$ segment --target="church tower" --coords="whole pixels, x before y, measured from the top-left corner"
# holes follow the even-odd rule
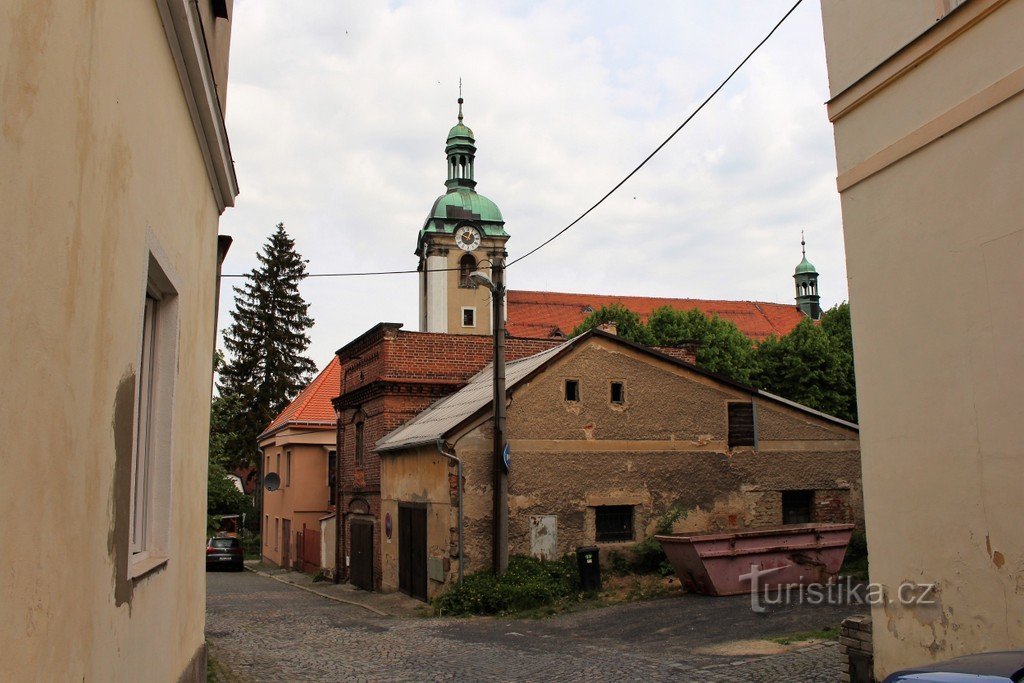
[[[469,275],[479,269],[490,275],[491,263],[506,258],[505,243],[508,238],[501,213],[493,202],[475,191],[475,139],[472,130],[463,123],[463,98],[459,96],[458,123],[449,132],[445,149],[447,160],[447,192],[435,201],[419,233],[416,253],[419,257],[419,314],[421,331],[466,334],[490,334],[492,330],[490,291],[471,282]]]
[[[803,256],[802,260],[795,270],[796,300],[797,307],[806,315],[816,321],[821,318],[821,312],[818,289],[818,274],[815,268],[806,258],[805,243],[802,233],[801,238],[801,244]]]

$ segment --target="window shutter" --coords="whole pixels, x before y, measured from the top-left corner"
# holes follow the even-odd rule
[[[756,446],[754,416],[754,407],[752,403],[728,403],[728,447],[731,449],[738,446]]]

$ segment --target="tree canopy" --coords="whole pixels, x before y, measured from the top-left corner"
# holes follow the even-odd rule
[[[638,314],[630,310],[620,303],[614,303],[608,306],[603,306],[589,314],[573,331],[569,337],[575,337],[603,324],[612,323],[616,325],[618,336],[638,344],[653,345],[653,336]]]
[[[666,306],[653,311],[646,324],[657,346],[675,346],[685,342],[696,342],[698,346],[696,361],[698,366],[743,383],[750,384],[754,361],[751,340],[744,335],[734,323],[720,318],[716,315],[709,317],[696,308],[686,311],[679,311]]]

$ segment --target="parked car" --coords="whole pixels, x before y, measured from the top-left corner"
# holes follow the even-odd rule
[[[885,679],[884,683],[1017,683],[1024,681],[1024,650],[1015,650],[974,654],[960,657],[949,660],[907,669],[893,673]]]
[[[225,567],[240,571],[244,569],[244,555],[239,539],[235,537],[215,537],[208,540],[206,551],[206,570],[216,567]]]

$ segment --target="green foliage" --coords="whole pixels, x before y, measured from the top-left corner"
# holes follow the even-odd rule
[[[845,370],[843,353],[838,344],[824,329],[809,319],[804,319],[787,335],[781,338],[771,337],[757,346],[757,369],[756,384],[767,391],[845,420],[856,420],[856,415],[852,413],[854,389]]]
[[[754,355],[750,339],[745,336],[733,322],[719,318],[716,314],[709,317],[697,308],[682,312],[666,306],[653,311],[646,323],[656,346],[675,346],[684,342],[695,342],[699,344],[696,361],[698,366],[746,384],[750,384],[754,363]]]
[[[826,311],[821,318],[821,327],[834,343],[834,351],[836,355],[843,384],[844,406],[844,412],[838,416],[853,422],[857,422],[856,382],[854,364],[852,332],[849,303],[843,302]]]
[[[574,329],[570,337],[575,337],[600,325],[611,322],[615,324],[617,329],[616,334],[626,340],[645,345],[654,345],[653,337],[641,319],[639,315],[619,303],[615,303],[608,306],[603,306],[587,316],[581,324]]]
[[[208,513],[208,533],[217,531],[216,515],[252,513],[252,498],[237,489],[233,481],[228,478],[230,471],[236,464],[232,459],[240,435],[234,430],[230,417],[236,411],[240,409],[236,396],[215,397],[211,404],[211,422],[209,444],[207,515]]]
[[[658,574],[662,576],[669,576],[675,571],[668,561],[666,555],[660,543],[652,535],[637,543],[632,550],[632,559],[628,566],[629,571],[639,574]],[[678,520],[685,518],[687,511],[679,506],[675,506],[659,518],[655,531],[655,535],[672,533],[674,525]]]
[[[238,448],[229,459],[234,464],[256,465],[260,462],[257,437],[310,380],[316,369],[314,363],[302,355],[311,343],[306,333],[314,322],[308,315],[308,305],[298,292],[298,285],[307,276],[306,263],[295,250],[295,243],[284,230],[283,224],[278,224],[257,257],[260,264],[248,276],[243,286],[235,288],[235,307],[232,312],[233,322],[224,333],[224,343],[231,357],[220,369],[219,394],[238,402],[224,408],[229,416],[232,448]]]
[[[510,559],[507,572],[499,577],[488,571],[477,572],[469,575],[433,600],[434,611],[439,615],[509,614],[569,601],[579,601],[582,597],[575,557],[568,555],[557,561],[544,561],[524,556],[515,556]]]
[[[857,579],[868,580],[868,572],[869,566],[866,533],[855,528],[851,536],[840,572],[843,575],[847,575]]]

